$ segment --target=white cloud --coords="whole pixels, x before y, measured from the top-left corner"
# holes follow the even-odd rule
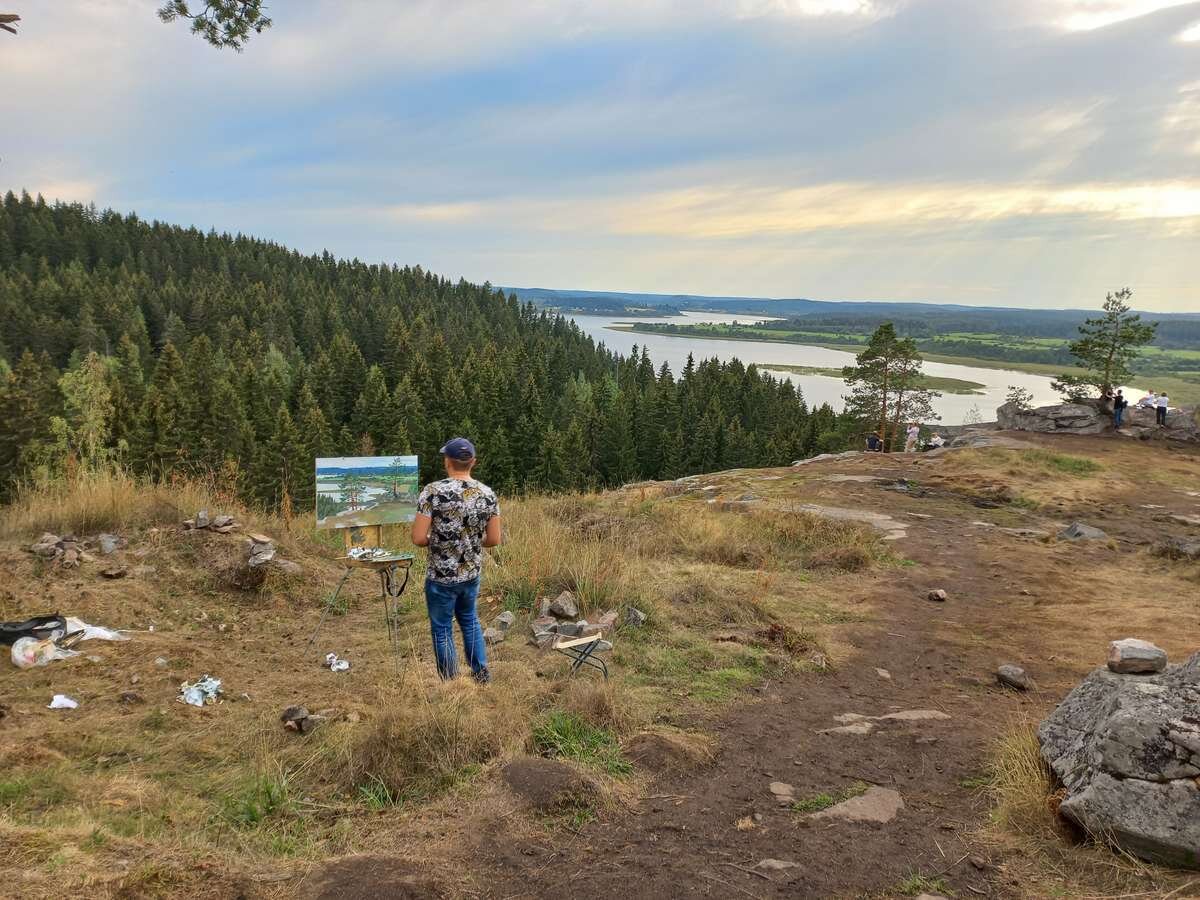
[[[1196,0],[1057,0],[1058,5],[1063,7],[1059,21],[1066,29],[1074,31],[1086,31],[1105,27],[1171,7],[1192,5]]]

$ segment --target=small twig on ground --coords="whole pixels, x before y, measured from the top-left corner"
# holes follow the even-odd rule
[[[770,882],[771,880],[769,876],[762,872],[754,869],[745,867],[732,862],[727,862],[722,864],[761,878]]]

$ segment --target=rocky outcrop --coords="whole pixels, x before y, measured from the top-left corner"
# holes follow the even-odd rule
[[[1140,858],[1175,866],[1200,869],[1200,655],[1196,654],[1183,664],[1154,675],[1118,674],[1101,667],[1087,676],[1042,724],[1038,733],[1042,755],[1067,791],[1059,810],[1096,837],[1105,839]]]
[[[1101,411],[1096,405],[1085,403],[1068,403],[1025,410],[1013,403],[1007,403],[997,408],[997,423],[1001,429],[1047,433],[1098,434],[1112,427],[1111,416]]]
[[[997,424],[1000,429],[1046,433],[1085,434],[1099,434],[1113,429],[1112,414],[1102,407],[1099,400],[1024,409],[1012,403],[1006,403],[997,409]],[[1131,406],[1125,412],[1121,435],[1143,439],[1163,439],[1193,442],[1200,442],[1200,415],[1195,407],[1185,407],[1169,410],[1165,426],[1161,427],[1156,424],[1156,412],[1151,409],[1137,409]]]

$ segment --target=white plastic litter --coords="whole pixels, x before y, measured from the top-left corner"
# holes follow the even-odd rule
[[[95,639],[111,641],[122,641],[129,640],[128,636],[118,631],[101,626],[92,625],[74,617],[66,617],[66,633],[72,633],[78,631],[84,631],[81,641]]]
[[[74,709],[78,707],[78,702],[63,694],[55,694],[47,708],[52,709]]]
[[[336,672],[345,671],[350,668],[350,662],[344,659],[340,659],[336,654],[331,652],[325,657],[326,665],[331,671]]]
[[[79,651],[64,649],[56,646],[54,638],[48,638],[40,641],[32,637],[22,637],[15,641],[11,648],[11,658],[14,665],[22,669],[26,669],[38,666],[44,666],[53,660],[65,659],[79,655]]]
[[[213,703],[217,701],[221,690],[221,681],[205,674],[203,677],[191,684],[185,682],[181,686],[178,701],[202,708],[206,703]]]

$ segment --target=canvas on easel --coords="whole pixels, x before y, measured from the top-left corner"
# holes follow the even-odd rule
[[[316,463],[316,528],[321,529],[346,529],[348,537],[351,531],[358,530],[361,537],[358,546],[379,546],[380,526],[412,522],[415,516],[418,493],[418,457],[409,455],[402,456],[317,458]],[[368,530],[375,536],[376,542],[370,544]]]

